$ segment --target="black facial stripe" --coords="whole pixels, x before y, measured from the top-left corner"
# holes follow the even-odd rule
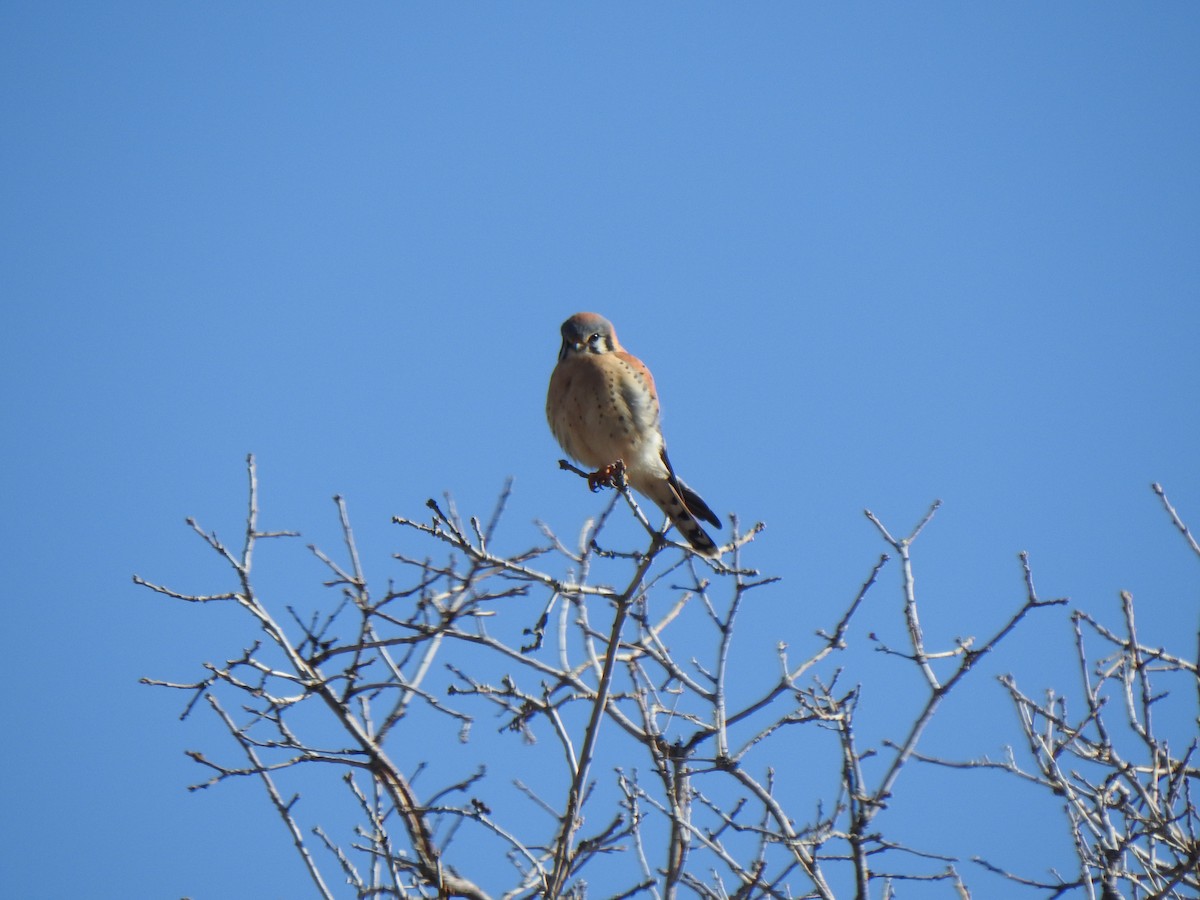
[[[616,349],[611,333],[598,333],[591,334],[586,343],[588,352],[599,355],[605,353],[612,352]]]

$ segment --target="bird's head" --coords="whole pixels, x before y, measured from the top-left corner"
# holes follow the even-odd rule
[[[610,322],[598,313],[582,312],[569,317],[561,326],[562,342],[559,359],[564,359],[571,355],[584,353],[599,354],[608,353],[620,349],[615,330]]]

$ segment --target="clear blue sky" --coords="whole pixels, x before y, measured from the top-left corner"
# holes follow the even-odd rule
[[[1029,550],[1040,590],[1115,619],[1117,590],[1134,591],[1150,643],[1196,633],[1197,569],[1148,488],[1157,479],[1200,528],[1200,7],[1192,3],[1122,4],[719,5],[436,4],[9,3],[0,4],[0,238],[5,672],[0,893],[14,897],[302,897],[307,884],[255,784],[189,796],[183,786],[202,777],[181,750],[226,746],[208,719],[178,724],[179,698],[136,685],[138,676],[196,677],[201,660],[237,655],[245,635],[224,612],[176,608],[130,584],[132,572],[199,592],[219,587],[220,573],[182,523],[187,514],[229,534],[241,528],[244,454],[259,456],[265,524],[334,543],[333,493],[346,495],[370,572],[382,584],[396,540],[391,514],[421,515],[423,499],[450,490],[464,512],[486,514],[506,476],[517,480],[503,541],[512,550],[536,541],[535,517],[571,534],[601,502],[558,471],[542,404],[563,318],[579,309],[603,312],[658,378],[673,462],[717,511],[769,524],[750,561],[785,580],[747,625],[747,646],[827,626],[883,549],[862,508],[903,533],[937,497],[946,505],[916,548],[928,630],[941,638],[993,628],[1024,595],[1016,553]],[[1064,618],[1047,616],[974,685],[995,702],[994,671],[1016,671],[1035,692],[1053,675],[1052,657],[1071,648]],[[876,592],[875,622],[894,615],[900,599],[894,570]],[[1022,830],[1001,840],[1053,843]]]

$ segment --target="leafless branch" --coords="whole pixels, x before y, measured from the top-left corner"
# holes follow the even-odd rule
[[[741,628],[759,591],[789,589],[746,564],[761,524],[743,532],[735,517],[723,561],[706,560],[653,526],[624,488],[571,541],[538,524],[538,545],[507,555],[496,549],[511,482],[486,519],[460,515],[452,499],[428,502],[428,519],[394,518],[399,546],[388,563],[401,569],[382,591],[372,586],[342,497],[333,498],[341,537],[336,552],[307,548],[325,570],[324,594],[280,599],[262,594],[255,578],[260,540],[297,534],[259,528],[257,469],[251,456],[243,540],[236,550],[191,519],[187,524],[228,567],[230,583],[201,595],[135,577],[135,582],[169,601],[234,604],[249,632],[198,676],[143,681],[184,692],[186,717],[203,696],[246,758],[236,764],[191,750],[210,786],[247,775],[262,783],[321,897],[336,896],[320,865],[332,866],[355,897],[583,898],[594,878],[605,896],[783,898],[892,897],[899,882],[942,882],[969,898],[955,859],[879,829],[879,811],[900,801],[901,773],[912,760],[960,772],[1016,777],[1061,797],[1079,856],[1079,877],[1038,881],[981,860],[977,870],[1052,896],[1124,885],[1138,895],[1181,897],[1197,891],[1196,740],[1179,747],[1163,737],[1164,678],[1196,683],[1196,661],[1140,641],[1132,596],[1123,594],[1119,626],[1078,611],[1072,620],[1083,692],[1082,708],[1070,715],[1062,695],[1036,702],[1008,679],[1001,682],[1017,712],[1024,757],[945,759],[918,749],[925,730],[949,694],[1032,615],[1066,601],[1038,599],[1028,555],[1021,554],[1021,583],[1010,614],[989,637],[929,646],[923,633],[912,546],[940,508],[935,502],[903,539],[865,513],[888,546],[820,627],[806,610],[793,635],[780,633],[771,647],[751,647]],[[888,666],[913,669],[922,685],[895,740],[864,740],[863,712],[875,686],[853,676],[852,625],[891,616],[901,627],[901,647],[876,646]],[[300,822],[321,812],[285,799],[289,788],[340,772],[357,825],[347,834]],[[633,549],[604,546],[604,528],[614,516],[629,514],[643,524],[645,544]],[[902,602],[889,615],[872,602],[874,589],[891,558],[899,558]],[[819,749],[800,780],[777,750],[790,734]],[[1159,490],[1172,519],[1194,548],[1196,543]],[[810,783],[824,774],[827,791],[814,797]],[[1108,650],[1099,660],[1085,645],[1099,640]],[[1113,737],[1117,725],[1135,738],[1133,745]]]

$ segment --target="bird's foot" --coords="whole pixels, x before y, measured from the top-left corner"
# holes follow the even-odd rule
[[[625,486],[625,477],[626,467],[623,461],[619,459],[614,462],[602,467],[596,471],[588,474],[587,477],[589,488],[594,492],[603,487],[610,487],[618,489]]]

